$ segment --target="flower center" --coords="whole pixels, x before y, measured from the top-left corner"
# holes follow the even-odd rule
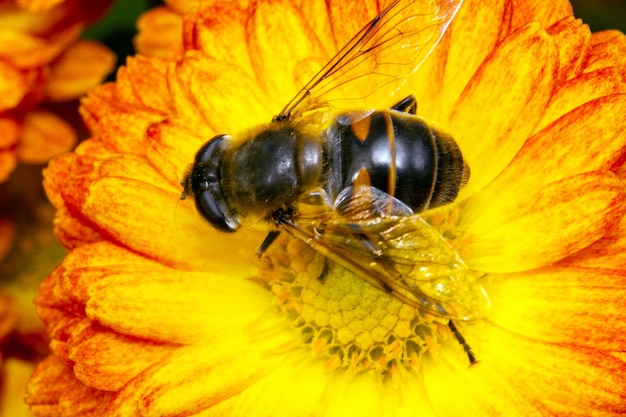
[[[280,309],[285,313],[304,345],[309,347],[315,356],[327,358],[326,366],[329,371],[346,371],[351,374],[367,371],[374,371],[386,376],[395,374],[397,370],[415,372],[420,371],[422,355],[436,353],[442,343],[454,338],[447,326],[448,320],[429,314],[397,300],[388,294],[363,281],[348,271],[325,260],[323,256],[299,240],[281,235],[266,254],[266,263],[260,275],[275,296]]]

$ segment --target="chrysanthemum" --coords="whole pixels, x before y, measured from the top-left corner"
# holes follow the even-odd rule
[[[46,0],[10,1],[0,1],[0,181],[4,181],[13,170],[18,161],[29,163],[45,163],[52,157],[70,149],[76,144],[76,134],[70,124],[42,105],[76,99],[101,81],[113,68],[116,59],[109,50],[96,42],[79,39],[86,25],[100,15],[111,1],[94,2],[79,0]]]
[[[444,321],[407,306],[332,265],[322,283],[318,278],[325,262],[303,243],[283,236],[260,263],[254,254],[265,234],[244,230],[226,236],[211,229],[187,201],[179,202],[179,179],[201,144],[218,133],[235,133],[269,121],[327,59],[378,11],[375,1],[356,6],[352,2],[270,1],[249,4],[201,2],[194,14],[186,16],[179,59],[136,56],[118,74],[117,82],[97,89],[83,102],[82,113],[94,136],[71,154],[56,159],[45,172],[48,194],[58,210],[55,232],[71,253],[41,286],[36,305],[49,330],[53,354],[38,367],[30,382],[27,399],[35,415],[212,416],[306,416],[613,415],[626,412],[626,361],[624,216],[626,204],[623,182],[626,135],[626,41],[620,32],[592,33],[574,17],[567,1],[466,1],[438,48],[405,88],[418,98],[420,115],[455,136],[473,173],[463,203],[428,217],[485,285],[493,306],[487,318],[457,325],[481,361],[472,366]]]

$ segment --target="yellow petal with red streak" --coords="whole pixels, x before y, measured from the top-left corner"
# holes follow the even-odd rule
[[[552,36],[558,46],[560,59],[559,70],[559,82],[563,82],[574,77],[579,74],[591,40],[591,33],[589,27],[582,23],[581,19],[575,19],[574,16],[568,16],[548,28],[547,33]]]
[[[622,76],[621,71],[615,67],[609,67],[586,73],[570,80],[561,85],[555,92],[537,128],[542,129],[578,107],[590,102],[596,99],[615,94],[626,92],[626,83]]]
[[[514,333],[549,343],[579,346],[609,351],[619,351],[626,343],[626,325],[620,312],[626,310],[626,273],[622,271],[615,271],[590,268],[562,268],[554,267],[535,271],[499,277],[486,288],[492,301],[492,311],[489,317],[490,321]]]
[[[157,366],[151,368],[133,382],[120,391],[111,406],[109,412],[115,415],[137,415],[159,417],[189,415],[200,412],[245,390],[269,374],[284,358],[284,353],[272,352],[273,348],[281,345],[290,340],[289,332],[274,328],[273,332],[260,336],[252,328],[246,334],[229,329],[214,335],[208,344],[201,343],[178,349]]]
[[[457,141],[472,171],[468,186],[473,191],[481,189],[500,173],[520,149],[528,137],[534,130],[550,98],[558,68],[558,55],[551,38],[535,24],[529,24],[506,39],[483,62],[459,98],[448,118],[447,126]]]
[[[588,102],[561,117],[528,140],[512,162],[476,199],[474,204],[478,206],[489,204],[494,200],[514,201],[520,196],[527,195],[549,183],[584,172],[615,169],[621,165],[626,157],[626,120],[622,116],[626,111],[626,95],[620,94],[604,97]]]
[[[85,384],[95,389],[107,391],[116,391],[153,364],[159,362],[178,347],[177,345],[162,343],[150,340],[145,340],[120,334],[86,321],[83,325],[74,330],[67,342],[68,356],[74,362],[73,371],[76,377]]]
[[[479,205],[470,202],[467,209],[472,220],[461,220],[461,224],[465,227],[467,244],[462,248],[461,255],[471,268],[489,272],[512,272],[532,269],[555,262],[589,245],[603,236],[615,223],[620,221],[626,210],[626,196],[623,184],[610,172],[592,172],[579,175],[541,187],[535,190],[527,189],[515,199],[500,199]]]
[[[262,314],[271,303],[271,294],[256,284],[240,278],[229,276],[228,266],[222,266],[223,273],[204,273],[174,270],[163,272],[144,271],[140,274],[130,272],[108,273],[89,287],[89,298],[86,309],[88,317],[120,333],[158,341],[184,344],[197,342],[216,330],[225,326],[240,327]]]
[[[498,0],[483,1],[479,0],[465,0],[449,29],[450,33],[449,48],[446,59],[442,66],[445,70],[445,77],[441,87],[444,91],[443,108],[450,109],[483,61],[491,51],[506,31],[505,10],[505,2]],[[481,31],[474,30],[478,20],[484,27]],[[421,103],[420,96],[417,98]]]

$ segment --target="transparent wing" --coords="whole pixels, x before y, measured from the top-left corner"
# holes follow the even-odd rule
[[[352,110],[359,109],[358,102],[380,90],[388,100],[400,89],[410,75],[415,72],[439,42],[461,4],[463,0],[395,0],[353,37],[302,89],[274,119],[278,120],[301,117],[306,113],[322,109],[337,109]]]
[[[302,240],[334,262],[350,271],[368,283],[405,303],[439,316],[459,320],[470,320],[483,316],[489,308],[490,302],[482,286],[446,240],[432,227],[419,216],[410,214],[410,209],[400,201],[373,187],[362,186],[343,190],[332,208],[326,208],[310,200],[299,206],[299,215],[293,223],[284,225],[287,232]]]

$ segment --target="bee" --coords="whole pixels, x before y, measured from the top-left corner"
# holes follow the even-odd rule
[[[248,137],[235,141],[228,133],[215,136],[200,148],[183,179],[181,200],[193,195],[198,211],[216,230],[235,233],[243,224],[265,224],[270,229],[257,254],[262,255],[282,231],[290,234],[373,286],[405,303],[448,320],[450,329],[465,350],[471,364],[477,360],[453,321],[477,319],[490,305],[483,288],[447,241],[418,214],[452,203],[469,179],[469,169],[455,140],[417,116],[417,101],[412,95],[397,101],[394,97],[436,47],[461,5],[462,0],[394,0],[359,31],[297,94],[271,122],[252,131]],[[358,109],[354,103],[383,96],[388,102],[375,109]]]

